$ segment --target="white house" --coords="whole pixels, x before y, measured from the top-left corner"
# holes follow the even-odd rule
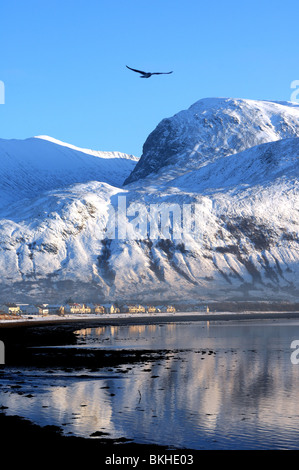
[[[49,313],[49,311],[48,304],[40,304],[42,305],[38,305],[37,307],[40,315],[48,315]]]
[[[91,307],[85,304],[74,303],[70,303],[65,306],[64,311],[69,314],[87,314],[92,313],[92,311]]]

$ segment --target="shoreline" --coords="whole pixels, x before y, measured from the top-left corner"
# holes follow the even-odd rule
[[[68,463],[73,459],[74,463],[78,463],[78,456],[80,460],[80,453],[87,454],[89,458],[97,458],[99,463],[104,464],[107,457],[111,457],[113,454],[118,457],[127,456],[138,456],[148,460],[150,455],[182,455],[191,454],[199,460],[200,450],[181,448],[175,449],[169,446],[147,443],[137,443],[132,440],[124,438],[112,439],[102,437],[100,438],[86,438],[73,435],[64,435],[60,427],[50,425],[40,426],[32,421],[17,415],[9,415],[2,411],[0,413],[0,425],[5,431],[1,440],[2,445],[7,449],[11,447],[15,450],[26,452],[32,446],[47,453],[47,459],[52,457],[48,453],[50,450],[55,448],[55,459],[57,459],[57,452],[68,452]],[[75,451],[74,455],[70,454]]]
[[[137,324],[148,324],[199,321],[224,321],[235,320],[239,321],[246,320],[261,320],[265,319],[269,320],[286,319],[299,319],[299,311],[267,311],[263,312],[259,311],[248,311],[244,312],[218,312],[212,313],[190,312],[183,312],[167,314],[129,314],[85,315],[81,314],[64,316],[50,315],[40,318],[31,318],[23,317],[19,319],[7,320],[0,320],[0,330],[10,328],[48,326],[55,325],[59,326],[75,324],[82,324],[82,326],[90,325],[95,326]]]
[[[25,418],[15,415],[8,415],[1,410],[0,415],[0,425],[5,431],[1,439],[2,445],[6,451],[13,452],[15,462],[24,463],[24,455],[28,454],[28,449],[39,449],[38,455],[31,455],[31,464],[40,463],[40,452],[45,452],[48,464],[57,464],[57,456],[66,458],[68,465],[86,464],[87,459],[95,459],[101,465],[105,465],[107,458],[126,458],[121,464],[128,464],[127,458],[132,456],[137,457],[140,464],[136,468],[154,468],[157,464],[150,464],[150,456],[158,456],[162,459],[183,456],[192,456],[192,462],[189,468],[197,468],[202,462],[202,457],[208,457],[211,463],[218,464],[220,457],[229,464],[238,464],[241,457],[245,455],[249,463],[255,463],[257,457],[264,451],[258,451],[254,449],[242,450],[235,449],[227,450],[219,450],[179,448],[174,448],[170,446],[147,443],[138,443],[124,439],[85,438],[72,435],[67,436],[62,434],[62,430],[58,427],[49,425],[41,426]],[[283,450],[277,450],[267,449],[268,460],[274,457],[276,462],[285,464],[288,460]],[[14,455],[17,449],[19,455]]]

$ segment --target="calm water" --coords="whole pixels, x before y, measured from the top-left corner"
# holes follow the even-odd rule
[[[78,331],[78,345],[83,348],[165,349],[165,355],[159,359],[96,371],[86,370],[75,371],[5,368],[0,395],[0,404],[8,407],[7,414],[18,414],[42,425],[51,424],[62,427],[65,434],[88,436],[97,431],[105,432],[111,438],[125,437],[140,443],[157,443],[177,448],[202,449],[299,449],[299,415],[298,402],[299,380],[299,365],[292,364],[290,343],[295,339],[299,339],[299,321],[264,321],[249,322],[199,322],[172,324],[91,328]]]

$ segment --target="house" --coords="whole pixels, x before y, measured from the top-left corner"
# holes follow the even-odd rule
[[[165,306],[164,307],[163,306],[161,310],[162,312],[171,313],[175,313],[176,311],[175,307],[173,306]]]
[[[93,309],[95,314],[102,314],[106,313],[106,311],[105,306],[97,304],[94,304]]]
[[[26,315],[38,315],[39,313],[39,309],[37,306],[28,304],[17,304],[20,308],[21,313],[25,314]]]
[[[173,306],[167,306],[166,312],[169,313],[175,313],[176,311],[175,307]]]
[[[199,311],[202,312],[210,313],[209,312],[210,310],[208,306],[205,306],[203,305],[199,307]]]
[[[70,303],[65,306],[65,312],[69,314],[74,313],[79,313],[79,311],[81,307],[81,305],[76,303]]]
[[[120,309],[114,305],[112,304],[106,304],[104,305],[106,312],[106,313],[110,313],[112,314],[116,313],[120,313]]]
[[[92,311],[91,307],[85,304],[73,303],[69,304],[67,304],[64,309],[65,314],[66,313],[73,314],[88,314],[92,313]]]
[[[4,313],[12,315],[19,314],[21,313],[20,307],[17,304],[13,303],[8,303],[1,305],[0,309],[4,312]]]
[[[146,310],[144,306],[140,305],[127,305],[123,306],[123,311],[126,313],[145,313]]]
[[[156,307],[152,306],[147,306],[146,312],[147,311],[149,313],[156,313],[157,311]]]
[[[39,314],[42,315],[48,315],[49,313],[49,311],[48,304],[40,304],[42,305],[37,305],[38,311]]]
[[[64,313],[65,307],[59,304],[50,304],[46,307],[48,307],[49,314],[56,315],[64,315]]]
[[[91,306],[86,304],[82,304],[81,312],[79,313],[88,314],[92,313],[92,308]]]

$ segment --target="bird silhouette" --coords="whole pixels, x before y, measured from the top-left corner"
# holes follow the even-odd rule
[[[141,74],[140,78],[149,78],[153,75],[168,74],[174,73],[172,71],[170,72],[153,72],[155,73],[146,72],[139,70],[131,68],[126,65],[127,68],[133,71]]]

